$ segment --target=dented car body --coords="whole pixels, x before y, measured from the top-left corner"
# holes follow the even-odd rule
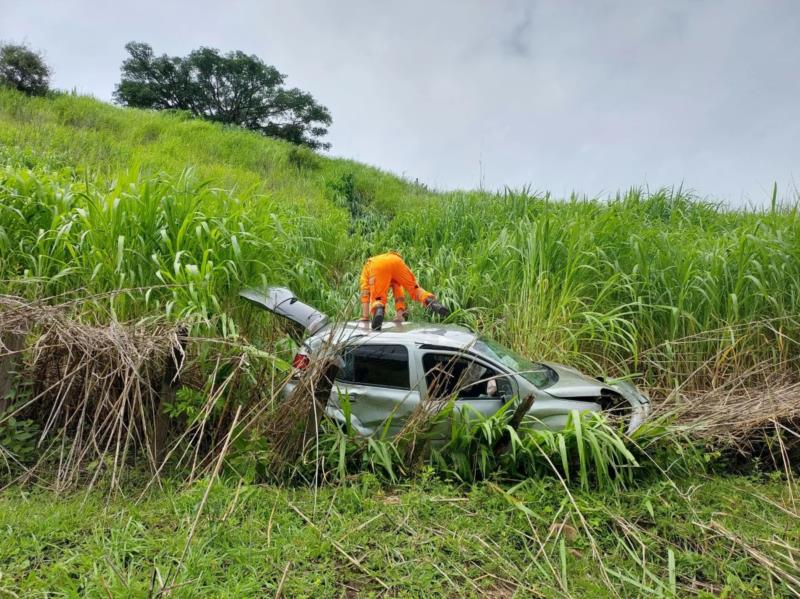
[[[294,365],[301,368],[323,352],[334,352],[339,366],[326,407],[327,414],[340,422],[345,419],[341,398],[348,399],[351,425],[364,437],[385,431],[392,434],[400,430],[419,405],[438,399],[453,399],[453,413],[463,412],[466,406],[488,417],[507,403],[532,395],[534,400],[528,412],[534,426],[556,430],[564,427],[573,411],[609,412],[623,418],[628,434],[638,428],[650,413],[650,400],[627,381],[606,382],[560,364],[531,361],[461,326],[443,324],[386,322],[381,331],[372,331],[367,321],[334,323],[320,312],[301,302],[287,289],[274,287],[264,290],[246,290],[240,295],[250,301],[301,326],[306,333]],[[295,382],[290,381],[283,393],[290,394]]]

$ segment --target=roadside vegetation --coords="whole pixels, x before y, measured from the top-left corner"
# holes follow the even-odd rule
[[[789,356],[798,328],[796,309],[800,295],[799,219],[796,202],[747,211],[727,210],[677,189],[647,193],[637,188],[608,201],[575,198],[559,201],[524,190],[493,194],[473,192],[436,193],[360,164],[325,158],[303,148],[205,122],[150,112],[121,110],[85,97],[28,98],[4,89],[0,98],[3,203],[0,272],[8,292],[31,298],[79,292],[83,297],[125,289],[189,283],[192,289],[152,289],[148,303],[121,293],[102,301],[123,319],[164,312],[197,322],[246,321],[250,309],[235,298],[240,286],[265,281],[286,284],[304,299],[336,314],[352,301],[359,264],[371,252],[392,246],[402,252],[422,281],[460,312],[455,318],[486,328],[502,341],[530,355],[659,375],[664,357],[683,375],[717,357],[719,369],[734,364],[740,368],[767,358],[779,364]],[[256,322],[241,332],[254,338],[260,331]]]
[[[157,596],[161,588],[171,589],[170,596],[283,597],[401,596],[452,597],[748,597],[789,596],[797,592],[796,567],[800,535],[795,514],[776,507],[792,504],[785,480],[740,477],[690,478],[674,483],[662,481],[623,494],[576,491],[569,498],[554,481],[531,479],[513,488],[487,482],[464,489],[429,479],[390,488],[365,475],[342,486],[290,489],[221,482],[211,488],[200,523],[195,527],[197,509],[207,490],[206,480],[180,491],[168,487],[137,501],[137,493],[108,501],[99,493],[54,498],[51,493],[13,489],[0,496],[0,527],[6,537],[0,548],[0,593],[12,591],[30,597],[56,590],[64,596]]]
[[[499,596],[675,595],[784,596],[800,593],[797,496],[797,341],[800,336],[800,218],[797,198],[772,198],[768,207],[733,211],[678,189],[629,191],[607,200],[550,197],[530,190],[442,193],[354,162],[320,156],[309,149],[180,114],[124,109],[64,93],[38,99],[0,88],[0,319],[6,380],[0,382],[0,463],[5,489],[0,497],[0,589],[22,595],[53,589],[60,575],[65,593],[221,593],[335,596],[349,593]],[[357,276],[365,257],[388,248],[400,251],[422,282],[455,311],[451,319],[482,331],[525,355],[574,365],[596,375],[631,378],[654,398],[660,418],[630,439],[612,421],[576,415],[563,433],[509,431],[510,413],[455,424],[449,444],[420,453],[419,436],[364,440],[321,421],[319,436],[303,437],[312,402],[276,409],[274,402],[296,348],[283,324],[237,298],[241,287],[279,283],[332,315],[356,315]],[[300,438],[289,435],[291,423],[301,422]]]

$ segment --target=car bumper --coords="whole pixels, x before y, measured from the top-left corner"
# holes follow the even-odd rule
[[[616,391],[627,401],[631,408],[631,414],[629,423],[627,429],[627,434],[631,434],[645,422],[651,413],[651,403],[649,397],[642,393],[632,384],[626,381],[621,381],[608,385]]]

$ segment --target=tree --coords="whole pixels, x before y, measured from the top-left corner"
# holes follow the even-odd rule
[[[30,95],[43,95],[49,91],[49,79],[52,71],[40,54],[23,45],[3,44],[0,48],[0,84],[12,87]]]
[[[129,55],[122,64],[122,77],[114,93],[115,99],[123,105],[142,108],[186,110],[199,117],[218,122],[236,125],[316,149],[328,149],[331,145],[318,139],[325,135],[332,119],[328,109],[317,103],[311,95],[296,88],[288,89],[283,86],[286,76],[254,55],[248,55],[240,51],[223,54],[212,48],[202,47],[185,57],[155,56],[150,45],[132,41],[125,46]]]

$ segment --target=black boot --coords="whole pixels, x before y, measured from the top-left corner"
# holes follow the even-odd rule
[[[432,300],[427,306],[427,309],[431,312],[438,315],[443,318],[450,316],[450,311],[444,306],[436,300]]]
[[[379,306],[375,308],[374,313],[372,317],[371,326],[372,330],[376,330],[377,331],[381,330],[382,325],[384,318],[385,310],[383,306]]]

